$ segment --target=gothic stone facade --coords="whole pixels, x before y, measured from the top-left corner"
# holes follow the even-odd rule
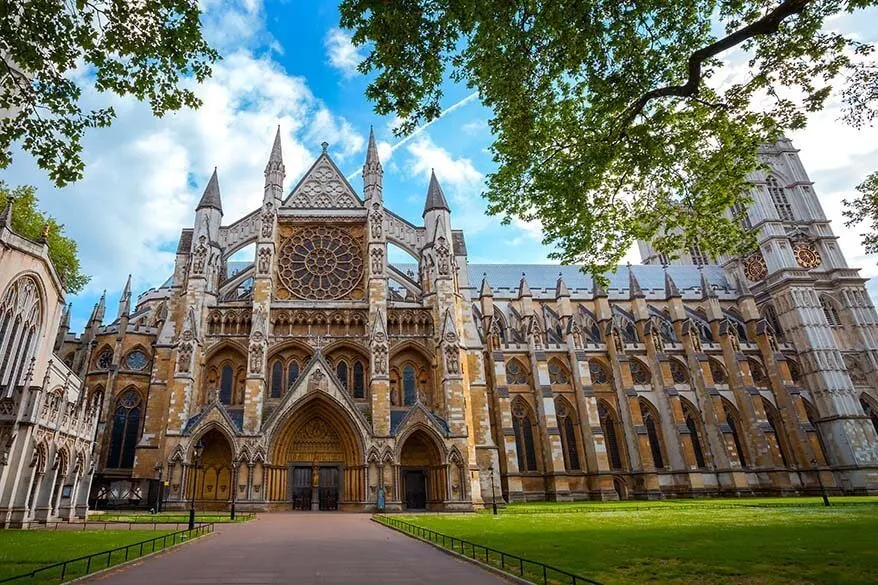
[[[197,208],[194,228],[182,230],[173,276],[162,286],[142,294],[132,312],[128,286],[114,323],[104,325],[102,300],[81,337],[62,331],[57,348],[95,395],[105,395],[99,425],[98,472],[92,495],[100,503],[163,501],[165,507],[186,507],[193,495],[201,507],[252,509],[402,509],[467,510],[497,499],[606,499],[695,495],[816,492],[821,484],[846,493],[878,492],[876,313],[856,271],[846,267],[795,153],[786,142],[765,151],[778,173],[754,178],[753,226],[763,235],[758,261],[734,258],[659,266],[645,243],[646,265],[619,269],[604,290],[573,267],[468,264],[463,233],[453,229],[452,213],[435,176],[431,178],[421,223],[413,224],[385,208],[377,149],[370,138],[361,197],[338,170],[325,150],[289,194],[283,191],[284,169],[279,134],[268,158],[262,207],[225,225],[217,175],[212,177]],[[412,256],[412,264],[388,263],[388,245]],[[253,249],[249,263],[229,260],[243,249]]]
[[[22,237],[11,230],[12,203],[0,214],[0,366],[0,527],[28,526],[33,522],[82,519],[86,518],[89,492],[93,473],[94,440],[101,396],[94,393],[90,398],[82,389],[82,381],[52,350],[64,306],[64,290],[48,256],[45,240],[35,241]]]

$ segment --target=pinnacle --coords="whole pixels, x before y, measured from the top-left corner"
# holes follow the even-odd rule
[[[216,209],[222,213],[222,207],[216,167],[215,167],[212,175],[197,207],[196,206],[196,211],[208,207]]]
[[[276,162],[282,163],[282,157],[281,134],[280,125],[278,125],[276,135],[274,141],[269,159],[269,163]]]
[[[432,210],[443,209],[450,212],[450,209],[443,192],[436,177],[434,170],[431,170],[431,176],[424,210],[424,214]]]

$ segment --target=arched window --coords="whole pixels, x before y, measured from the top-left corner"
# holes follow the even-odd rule
[[[774,331],[776,338],[781,339],[785,335],[774,307],[770,303],[763,306],[761,311],[765,319]]]
[[[800,367],[796,361],[787,358],[787,364],[789,371],[791,379],[794,383],[799,384],[802,380],[802,376]]]
[[[696,461],[697,467],[702,468],[706,467],[698,426],[694,409],[690,405],[683,403],[683,410],[686,426],[689,432],[689,436]]]
[[[403,405],[414,405],[417,399],[417,389],[415,368],[410,364],[406,364],[402,370],[403,400]]]
[[[605,384],[609,383],[609,376],[606,369],[603,364],[595,360],[589,360],[589,370],[591,378],[593,384]]]
[[[769,402],[763,398],[763,404],[767,420],[774,436],[783,465],[788,467],[789,463],[789,455],[787,442],[783,424],[779,413],[775,407]]]
[[[658,427],[658,416],[645,401],[641,400],[640,406],[642,419],[647,432],[647,436],[649,445],[655,468],[664,468],[664,464],[661,445],[660,433]]]
[[[19,384],[35,349],[42,318],[41,301],[37,282],[29,276],[23,276],[10,285],[0,303],[0,373],[0,389],[14,387]]]
[[[726,403],[724,409],[727,423],[729,427],[738,456],[739,461],[742,468],[747,468],[746,452],[741,435],[741,422],[736,410],[730,404]]]
[[[565,465],[565,469],[569,471],[581,470],[577,446],[575,426],[573,419],[575,412],[563,399],[559,399],[556,403],[556,413],[558,418],[561,435],[562,449]]]
[[[537,471],[537,463],[533,436],[532,419],[528,408],[523,400],[520,399],[514,402],[512,409],[513,419],[513,429],[515,436],[519,471]]]
[[[878,433],[878,411],[868,399],[864,395],[860,397],[860,402],[864,412],[868,416],[869,416],[875,429],[875,432]]]
[[[638,385],[645,385],[650,383],[650,373],[647,367],[639,361],[633,358],[629,363],[629,367],[631,374],[633,384]]]
[[[290,388],[295,383],[298,378],[299,374],[299,365],[297,361],[293,360],[289,362],[287,373],[287,387]]]
[[[770,384],[769,380],[762,365],[753,359],[749,359],[748,362],[750,367],[752,379],[755,386],[761,388],[768,388]]]
[[[508,385],[522,385],[527,384],[527,375],[525,370],[521,363],[516,359],[512,359],[506,366],[506,381]]]
[[[123,392],[117,399],[113,419],[113,425],[110,440],[109,454],[107,464],[107,468],[129,468],[133,467],[135,455],[135,449],[139,436],[141,412],[141,399],[140,394],[132,388]]]
[[[714,343],[713,333],[706,316],[700,308],[693,312],[695,316],[694,322],[699,332],[700,339],[704,343]]]
[[[342,387],[346,390],[348,390],[348,366],[346,362],[340,359],[336,366],[336,374],[339,381]]]
[[[728,377],[725,369],[720,362],[710,357],[709,362],[709,367],[714,384],[728,384]]]
[[[362,362],[356,361],[353,367],[353,394],[354,398],[361,399],[365,398],[365,381],[364,368]]]
[[[778,182],[775,176],[769,175],[766,180],[768,191],[780,220],[785,221],[793,221],[794,217],[792,207],[788,199],[784,188]]]
[[[598,402],[598,411],[600,424],[605,440],[610,465],[612,469],[622,469],[622,459],[618,441],[618,421],[613,413],[603,400]]]
[[[710,262],[706,254],[704,253],[696,241],[688,249],[691,259],[692,263],[698,265],[706,265]]]
[[[271,398],[280,398],[283,392],[283,367],[280,360],[276,360],[272,366],[270,393]]]
[[[221,368],[220,387],[219,397],[221,403],[228,405],[232,403],[232,396],[234,381],[234,372],[233,368],[230,364],[226,364]]]
[[[840,326],[842,323],[837,309],[833,301],[829,300],[825,296],[821,296],[820,300],[824,315],[827,321],[830,326]]]
[[[569,384],[569,377],[565,367],[558,359],[552,359],[548,365],[548,369],[550,384],[564,385]]]
[[[670,359],[670,371],[674,384],[678,384],[683,385],[690,384],[690,380],[688,371],[682,363],[675,359]]]

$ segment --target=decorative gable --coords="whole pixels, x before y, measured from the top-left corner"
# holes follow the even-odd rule
[[[342,209],[359,208],[363,205],[348,182],[325,151],[321,155],[294,189],[282,206],[289,208],[318,209]]]

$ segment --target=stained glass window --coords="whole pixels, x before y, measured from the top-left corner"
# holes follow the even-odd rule
[[[133,389],[129,389],[119,396],[113,418],[113,425],[110,440],[110,446],[107,464],[107,468],[133,468],[135,453],[135,447],[138,440],[141,411],[140,405],[141,401],[139,393]]]
[[[403,384],[403,401],[404,405],[413,405],[417,399],[417,392],[415,370],[412,365],[405,365],[402,372]]]
[[[126,367],[131,370],[143,370],[148,364],[149,360],[146,354],[140,350],[134,350],[127,355],[125,361]]]

